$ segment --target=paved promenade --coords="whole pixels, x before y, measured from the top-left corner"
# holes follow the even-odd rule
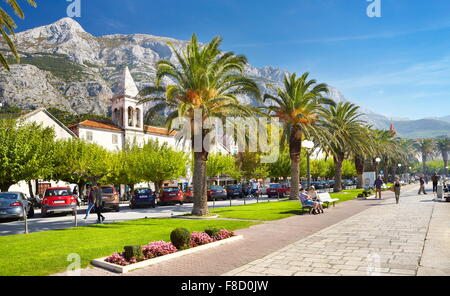
[[[231,276],[318,276],[343,275],[353,276],[380,275],[410,276],[421,275],[450,275],[450,205],[446,203],[432,202],[434,195],[430,194],[417,196],[417,188],[409,187],[404,193],[398,206],[393,199],[387,200],[343,221],[287,246],[262,258],[224,274]]]
[[[277,221],[266,222],[246,229],[237,230],[237,234],[245,235],[243,240],[179,258],[128,273],[127,276],[202,276],[235,275],[239,276],[278,275],[284,276],[337,275],[450,275],[450,204],[433,202],[433,194],[417,196],[417,185],[412,185],[405,188],[399,205],[396,205],[391,192],[384,193],[385,200],[353,200],[342,203],[320,215],[300,215]],[[115,276],[119,275],[97,268],[88,268],[81,271],[82,276]]]

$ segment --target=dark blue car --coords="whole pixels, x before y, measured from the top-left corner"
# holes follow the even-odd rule
[[[139,188],[134,191],[134,195],[132,197],[130,201],[130,207],[131,209],[141,207],[150,207],[155,208],[156,206],[156,196],[154,192],[149,188]]]

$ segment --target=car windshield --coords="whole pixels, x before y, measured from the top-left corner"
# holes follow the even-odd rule
[[[213,186],[209,188],[211,189],[209,190],[214,190],[215,191],[224,189],[222,187],[218,186]]]
[[[114,192],[113,188],[111,187],[102,187],[101,189],[103,194],[113,194]]]
[[[0,193],[0,200],[4,200],[8,201],[12,200],[16,200],[18,199],[18,195],[13,193]]]
[[[179,188],[175,187],[167,187],[169,188],[164,188],[163,191],[166,192],[176,192],[180,190]]]
[[[46,196],[67,196],[72,195],[71,189],[69,188],[63,188],[59,189],[47,189],[45,195]]]
[[[225,188],[230,189],[239,189],[241,188],[237,185],[230,185],[232,186],[228,186]]]
[[[273,188],[279,188],[282,186],[279,184],[270,184],[270,186],[268,187]]]
[[[152,190],[148,188],[144,188],[140,189],[137,189],[135,190],[135,194],[140,194],[138,195],[147,194],[152,194]]]

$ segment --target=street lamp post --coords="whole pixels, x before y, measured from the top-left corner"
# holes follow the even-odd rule
[[[402,164],[398,164],[399,171],[399,175],[401,178],[401,172]]]
[[[311,177],[310,162],[310,158],[312,150],[314,146],[314,142],[306,140],[302,142],[302,148],[303,146],[306,150],[307,154],[307,187],[308,189],[311,185]]]
[[[374,160],[376,161],[376,174],[378,177],[379,173],[379,164],[381,163],[381,159],[382,158],[378,157]]]

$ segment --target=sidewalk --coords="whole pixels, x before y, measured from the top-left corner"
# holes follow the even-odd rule
[[[360,276],[373,275],[450,275],[450,205],[446,203],[433,202],[434,194],[417,195],[417,189],[412,187],[406,187],[398,206],[393,199],[386,200],[352,217],[270,254],[224,274],[230,276],[273,276],[277,275],[290,276],[305,276],[356,275]]]
[[[125,274],[129,276],[217,276],[246,265],[300,240],[308,237],[343,220],[369,209],[376,207],[384,202],[383,200],[352,200],[343,203],[337,204],[335,208],[326,209],[325,214],[315,215],[304,214],[300,216],[296,216],[281,220],[268,222],[245,229],[236,231],[236,233],[244,236],[243,240],[199,253],[189,255]],[[114,275],[118,275],[98,268],[88,268],[81,271],[81,276]],[[387,192],[383,194],[385,198],[392,197],[392,192]]]

